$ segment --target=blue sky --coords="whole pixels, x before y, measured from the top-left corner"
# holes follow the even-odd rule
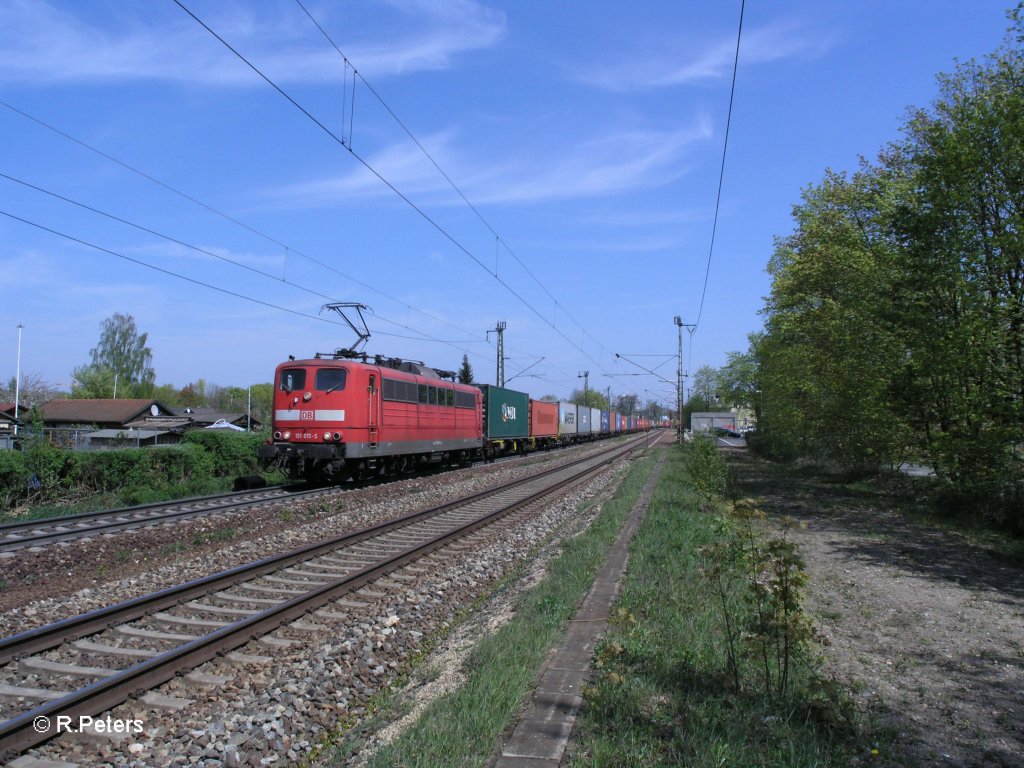
[[[613,355],[618,352],[675,381],[676,315],[699,326],[684,354],[688,370],[719,365],[757,329],[774,237],[791,231],[790,208],[826,168],[849,169],[896,137],[907,107],[931,103],[937,73],[996,49],[1005,34],[1007,2],[949,0],[837,3],[803,0],[747,3],[718,227],[705,303],[701,306],[725,127],[740,2],[473,2],[469,0],[302,1],[359,73],[354,92],[352,71],[295,0],[241,2],[182,0],[182,4],[269,77],[323,127],[283,97],[172,0],[63,2],[0,0],[0,174],[0,210],[31,223],[0,216],[0,265],[7,296],[0,306],[0,377],[14,376],[18,323],[24,324],[21,368],[66,389],[73,368],[87,362],[104,317],[128,313],[149,336],[158,383],[186,384],[199,378],[225,386],[269,381],[279,360],[351,345],[355,338],[337,317],[318,312],[326,301],[356,301],[371,306],[369,351],[456,369],[467,352],[479,382],[495,381],[494,324],[505,320],[506,379],[532,395],[568,395],[588,369],[591,387],[672,402],[672,388]],[[132,223],[134,227],[55,198],[56,194]]]

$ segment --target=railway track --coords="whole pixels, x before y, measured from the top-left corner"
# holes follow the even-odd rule
[[[0,524],[0,553],[47,546],[135,529],[174,523],[193,518],[204,517],[288,501],[335,495],[350,490],[392,481],[397,478],[382,478],[363,481],[354,485],[337,485],[303,490],[300,485],[281,485],[264,488],[167,501],[116,509],[20,521]],[[431,469],[406,474],[397,479],[408,479],[435,474]],[[494,461],[503,463],[521,457],[503,457]]]
[[[257,638],[272,644],[269,632],[316,612],[317,620],[346,618],[325,607],[341,598],[441,548],[457,546],[456,541],[561,488],[596,474],[624,454],[644,443],[641,438],[475,495],[325,541],[0,640],[0,710],[8,719],[0,724],[0,759],[6,759],[55,736],[59,718],[96,715]],[[236,654],[240,663],[257,657]]]
[[[110,510],[0,524],[0,552],[9,552],[32,547],[39,547],[133,529],[171,523],[191,518],[207,516],[300,499],[343,492],[343,487],[322,488],[307,490],[293,490],[294,486],[274,486],[268,488],[197,497]]]

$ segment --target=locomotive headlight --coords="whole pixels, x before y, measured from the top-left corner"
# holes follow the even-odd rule
[[[282,439],[282,433],[279,431],[275,431],[273,435],[273,440],[278,440]]]
[[[328,441],[332,438],[329,432],[325,432],[323,436],[324,441]]]
[[[303,398],[302,398],[304,402],[308,402],[311,400],[312,396],[311,392],[308,392],[308,391],[303,394]]]
[[[287,441],[291,439],[291,433],[290,431],[286,431],[282,433],[282,436],[283,440]]]
[[[333,435],[334,440],[336,441],[340,441],[342,437],[341,433],[337,432],[336,431]]]

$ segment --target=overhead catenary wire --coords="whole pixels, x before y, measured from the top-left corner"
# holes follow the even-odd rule
[[[338,301],[337,298],[308,287],[300,285],[259,269],[236,261],[214,252],[144,226],[20,179],[0,171],[0,177],[80,208],[191,250],[239,268],[329,301]],[[388,324],[409,330],[420,335],[410,336],[377,330],[377,334],[398,338],[422,341],[430,341],[445,344],[464,353],[487,359],[483,354],[457,346],[458,342],[437,338],[425,332],[374,313],[374,317]]]
[[[376,177],[396,195],[456,248],[494,278],[502,286],[545,324],[549,326],[570,345],[600,369],[602,365],[562,331],[556,327],[541,313],[506,281],[494,273],[473,253],[445,228],[386,178],[351,146],[351,141],[347,144],[253,63],[195,14],[179,0],[173,0],[177,5],[283,97],[316,125],[330,138],[344,148],[367,170]]]
[[[705,301],[717,229],[724,175],[734,98],[745,6],[745,0],[741,0],[741,4],[734,58],[727,117],[723,145],[712,232],[698,314],[694,330],[699,326]]]
[[[613,354],[595,337],[568,311],[507,243],[449,175],[416,137],[411,130],[344,53],[326,30],[300,0],[295,0],[296,3],[342,59],[346,68],[351,66],[353,71],[353,79],[358,78],[422,153],[490,233],[494,236],[496,244],[502,246],[554,303],[556,310],[560,307],[565,315],[586,335],[608,354]],[[498,278],[497,261],[494,271],[484,267],[493,277]],[[554,319],[548,325],[555,326]]]
[[[0,214],[13,220],[95,250],[185,281],[209,289],[269,308],[336,326],[344,325],[321,317],[278,305],[205,282],[115,251],[22,217],[4,210],[0,209]]]
[[[286,255],[295,255],[344,278],[378,295],[402,305],[432,320],[471,336],[475,333],[414,306],[358,279],[281,241],[273,236],[254,227],[214,207],[144,171],[94,146],[89,144],[51,124],[0,99],[0,105],[34,123],[74,143],[172,193],[248,231],[285,250]]]

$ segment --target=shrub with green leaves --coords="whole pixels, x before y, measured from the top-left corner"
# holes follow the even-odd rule
[[[212,473],[217,476],[235,476],[255,473],[258,469],[256,449],[266,438],[266,432],[240,432],[225,429],[217,430],[208,430],[202,429],[189,431],[184,435],[183,443],[202,447],[213,459]]]
[[[695,488],[708,499],[724,495],[726,488],[726,470],[725,465],[718,453],[715,442],[711,437],[699,436],[683,444],[682,454],[684,470]]]

